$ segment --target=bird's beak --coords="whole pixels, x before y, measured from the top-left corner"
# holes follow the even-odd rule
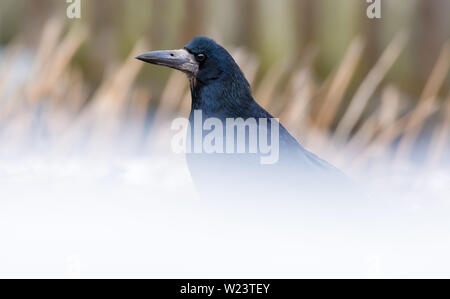
[[[136,57],[136,59],[149,63],[157,65],[165,66],[182,71],[192,76],[196,76],[198,69],[198,64],[193,55],[183,48],[179,50],[170,50],[154,51],[143,54]]]

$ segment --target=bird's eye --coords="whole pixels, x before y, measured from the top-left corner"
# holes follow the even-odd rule
[[[198,53],[200,54],[196,54],[195,57],[198,62],[201,62],[205,60],[206,59],[206,55],[202,53]]]

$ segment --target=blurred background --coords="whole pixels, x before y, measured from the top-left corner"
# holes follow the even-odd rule
[[[367,2],[360,0],[288,0],[274,1],[262,0],[202,1],[133,0],[81,1],[81,19],[68,19],[66,10],[70,3],[57,0],[3,0],[0,5],[0,126],[1,154],[20,155],[32,146],[35,151],[66,153],[96,150],[101,153],[116,151],[149,154],[157,147],[166,152],[171,135],[169,125],[174,116],[186,116],[189,111],[190,97],[185,77],[168,69],[141,64],[133,59],[135,55],[147,50],[180,48],[196,35],[208,35],[231,51],[250,81],[256,100],[281,120],[306,147],[348,171],[381,165],[379,161],[417,164],[449,169],[450,78],[448,74],[450,63],[450,2],[446,0],[382,0],[382,19],[370,19],[366,16]]]

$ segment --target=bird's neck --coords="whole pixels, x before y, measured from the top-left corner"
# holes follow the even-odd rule
[[[254,103],[248,83],[245,79],[243,81],[235,80],[223,80],[211,81],[206,84],[196,79],[190,79],[191,97],[192,95],[191,113],[195,110],[202,110],[203,114],[209,117],[226,118],[233,118],[242,117],[248,107]]]

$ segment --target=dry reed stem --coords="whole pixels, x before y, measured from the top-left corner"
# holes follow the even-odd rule
[[[321,95],[316,99],[320,100],[319,108],[313,125],[314,129],[309,131],[307,137],[309,147],[310,146],[319,152],[323,152],[329,141],[329,136],[325,135],[325,131],[331,131],[331,125],[337,113],[339,105],[341,105],[350,82],[360,60],[365,44],[364,40],[360,37],[356,37],[352,42],[344,57],[344,58],[337,70],[330,75],[326,80],[327,83],[323,85],[322,90],[317,93]]]
[[[97,101],[97,106],[93,109],[99,109],[98,113],[107,116],[106,119],[102,119],[100,126],[105,126],[107,130],[114,134],[120,130],[121,122],[124,118],[124,114],[129,98],[128,96],[132,90],[135,79],[141,69],[142,64],[137,63],[134,59],[136,53],[142,52],[145,47],[145,43],[143,41],[139,41],[131,52],[129,56],[119,69],[119,70],[112,73],[110,79],[105,85],[107,89],[102,95],[97,98],[94,97],[94,101]]]
[[[151,92],[147,87],[140,87],[135,89],[132,98],[131,98],[129,115],[131,116],[130,122],[135,123],[139,126],[144,127],[146,122],[147,114],[149,110],[151,102],[152,97]]]
[[[144,140],[143,139],[146,133],[147,114],[148,114],[152,97],[148,88],[144,87],[140,87],[134,89],[130,97],[128,108],[124,111],[125,117],[120,129],[121,129],[120,137],[122,150],[134,152],[140,148]]]
[[[345,146],[340,155],[340,159],[350,158],[349,159],[355,158],[351,155],[347,154],[353,153],[357,154],[362,151],[368,146],[371,140],[375,137],[376,133],[386,129],[389,126],[395,122],[400,112],[400,95],[396,88],[392,86],[387,86],[383,91],[381,101],[381,105],[377,111],[370,116],[361,126],[357,132],[356,132]]]
[[[285,86],[284,90],[279,93],[278,97],[274,100],[272,102],[271,108],[269,112],[274,116],[283,119],[282,114],[289,110],[290,104],[295,103],[300,104],[299,98],[303,96],[305,97],[305,102],[311,101],[313,96],[315,96],[317,92],[317,87],[314,81],[313,75],[312,66],[318,54],[317,48],[312,43],[305,48],[302,57],[296,71],[289,75],[288,82]],[[297,115],[298,120],[297,123],[299,127],[294,128],[298,131],[308,120],[307,113],[303,113],[302,108],[296,107],[297,111],[302,114]],[[290,118],[294,117],[296,116],[291,114]]]
[[[81,110],[83,105],[87,99],[87,95],[81,71],[72,71],[67,73],[67,75],[62,78],[67,78],[67,81],[64,87],[60,89],[61,96],[54,93],[51,94],[48,104],[48,116],[46,120],[48,123],[48,128],[50,136],[56,138],[72,125],[72,123]],[[58,82],[58,86],[63,85]]]
[[[5,98],[5,91],[6,85],[9,81],[8,78],[13,71],[14,66],[17,61],[17,58],[21,53],[18,45],[8,47],[4,54],[3,52],[4,58],[1,62],[0,69],[0,103],[9,100]],[[2,109],[0,112],[0,122],[2,117]]]
[[[402,135],[405,127],[414,112],[410,112],[402,117],[395,121],[395,123],[379,133],[375,139],[371,143],[360,155],[356,157],[354,161],[353,166],[359,167],[365,162],[369,159],[384,154],[390,154],[390,148],[394,141]],[[435,104],[429,102],[421,108],[423,108],[422,113],[428,117],[430,115],[436,112],[438,108]]]
[[[165,87],[161,96],[159,104],[156,111],[153,123],[155,127],[160,127],[158,126],[166,121],[167,117],[174,113],[179,105],[181,100],[186,93],[187,86],[187,82],[186,76],[182,73],[177,71],[173,71]]]
[[[32,72],[37,72],[41,70],[46,64],[50,64],[52,63],[54,51],[58,48],[58,43],[60,42],[60,38],[63,28],[63,24],[60,18],[53,17],[45,24],[39,45],[37,49],[36,56],[34,59],[34,64]]]
[[[17,97],[15,92],[10,97],[6,98],[6,87],[9,82],[8,78],[8,74],[12,72],[12,69],[17,60],[15,59],[20,55],[20,51],[14,47],[14,50],[7,52],[10,52],[4,55],[7,57],[7,63],[3,64],[0,70],[0,105],[2,106],[0,110],[0,126],[5,125],[7,121],[11,118],[11,116],[17,105],[16,99]]]
[[[303,51],[301,59],[298,68],[302,69],[303,68],[313,68],[313,65],[316,60],[319,53],[319,51],[316,45],[314,44],[308,44]]]
[[[109,139],[110,140],[117,135],[120,130],[120,125],[124,118],[124,114],[128,99],[127,95],[131,92],[135,79],[143,65],[135,61],[134,57],[146,47],[144,41],[139,41],[134,48],[129,56],[119,69],[112,72],[104,80],[87,105],[73,122],[71,127],[65,132],[64,136],[60,141],[60,150],[67,150],[73,143],[85,138],[85,142],[84,147],[95,146],[97,147]]]
[[[170,118],[172,116],[176,113],[178,107],[181,105],[180,101],[186,96],[187,82],[186,76],[182,73],[177,71],[173,71],[164,89],[162,94],[154,116],[150,133],[147,139],[151,150],[157,150],[161,147],[166,144],[170,130],[170,125],[167,125]]]
[[[287,68],[287,63],[281,63],[276,65],[269,69],[269,70],[260,83],[255,93],[255,99],[261,106],[267,110],[270,110],[272,104],[276,97],[275,92],[276,88]]]
[[[315,126],[322,129],[329,129],[341,103],[360,61],[365,44],[364,40],[360,37],[358,37],[353,40],[338,69],[335,75],[320,107],[315,122]]]
[[[396,155],[398,158],[407,159],[420,133],[420,130],[429,115],[424,114],[422,111],[422,107],[436,102],[439,92],[447,76],[450,66],[450,42],[447,42],[444,46],[436,63],[417,105],[414,111],[406,125],[404,135],[400,142]]]
[[[312,80],[311,70],[305,68],[296,73],[293,77],[293,96],[290,101],[287,102],[279,117],[283,123],[285,123],[286,127],[294,132],[298,132],[302,128],[305,126],[308,112],[308,108],[312,99],[314,91]]]
[[[340,144],[345,142],[354,127],[361,116],[369,100],[382,80],[390,69],[399,56],[406,45],[408,38],[408,34],[402,31],[398,34],[389,45],[380,58],[359,87],[349,105],[338,125],[335,133],[333,137],[333,144]]]
[[[450,138],[450,92],[444,105],[444,120],[438,128],[433,131],[431,139],[429,146],[429,150],[428,154],[427,163],[429,167],[435,167],[439,166],[439,164],[443,157],[449,142]]]
[[[37,62],[37,65],[42,65],[37,76],[38,79],[29,86],[27,90],[28,100],[33,104],[37,103],[39,99],[49,92],[55,85],[57,81],[64,71],[70,62],[73,56],[87,37],[87,30],[83,27],[74,26],[53,53],[52,58],[45,63]]]

